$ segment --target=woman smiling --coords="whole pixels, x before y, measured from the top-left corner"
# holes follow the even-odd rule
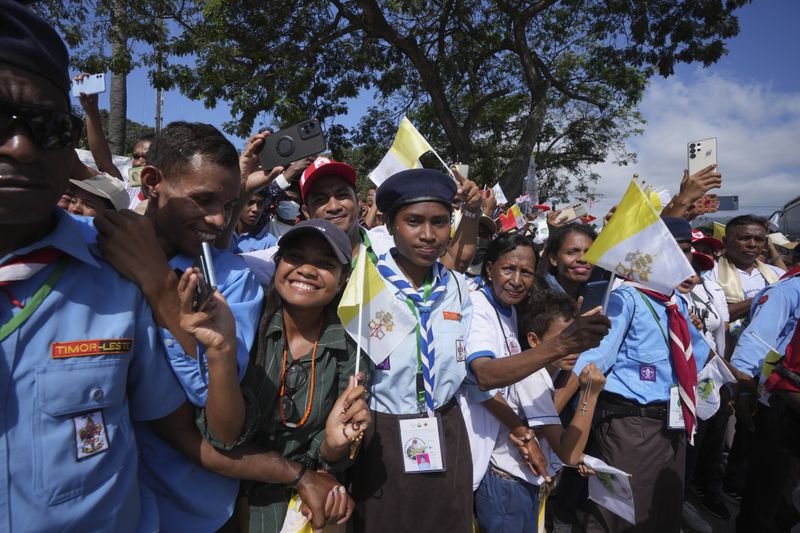
[[[547,269],[542,278],[540,285],[543,289],[548,287],[565,292],[575,300],[580,296],[584,284],[589,280],[594,266],[584,260],[584,256],[593,243],[597,236],[592,228],[584,224],[575,223],[559,228],[548,240],[544,252],[544,257],[547,263]]]

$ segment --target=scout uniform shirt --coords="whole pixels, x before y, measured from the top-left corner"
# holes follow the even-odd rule
[[[0,341],[0,393],[4,399],[0,412],[0,457],[0,531],[152,531],[158,529],[158,511],[149,490],[138,479],[138,452],[131,421],[146,421],[163,418],[186,401],[160,346],[151,310],[140,290],[92,252],[82,236],[78,223],[62,210],[54,210],[55,229],[43,239],[0,259],[0,263],[48,246],[63,251],[64,270],[38,308],[18,328]],[[59,263],[49,265],[31,277],[7,286],[16,300],[31,306],[31,298],[59,268]],[[21,310],[0,293],[0,324],[5,324]]]
[[[434,365],[435,383],[433,394],[434,405],[437,410],[453,398],[467,376],[466,355],[466,336],[471,320],[473,307],[469,295],[466,281],[460,273],[450,271],[445,292],[434,304],[430,316],[430,327],[434,331],[435,361]],[[417,395],[417,375],[418,367],[416,330],[412,330],[383,363],[374,368],[369,400],[370,408],[382,413],[395,415],[418,414]],[[406,306],[406,296],[390,282],[383,278],[386,287]],[[384,260],[396,272],[400,272],[391,253],[387,253]],[[486,392],[484,399],[490,398],[492,393]]]
[[[793,335],[797,323],[800,318],[800,278],[795,276],[768,287],[754,298],[751,310],[752,320],[741,336],[731,359],[731,364],[748,375],[757,376],[761,370],[769,348],[763,342],[769,343],[779,354],[783,355]]]
[[[651,299],[630,285],[623,285],[611,292],[606,314],[611,323],[610,331],[602,340],[599,346],[581,354],[573,371],[578,376],[588,363],[594,363],[608,377],[604,390],[634,401],[641,405],[656,402],[667,402],[670,397],[670,387],[678,382],[672,363],[667,338],[669,334],[667,313],[664,305]],[[710,352],[709,345],[689,320],[686,303],[682,298],[677,298],[677,304],[687,320],[692,342],[693,352],[698,372],[703,368]],[[657,320],[650,311],[645,298],[647,297]]]

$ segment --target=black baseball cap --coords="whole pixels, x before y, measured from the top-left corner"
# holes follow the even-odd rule
[[[289,241],[301,236],[306,235],[313,234],[322,236],[330,245],[340,263],[347,265],[351,263],[352,255],[352,247],[349,239],[343,231],[330,222],[324,219],[313,219],[303,221],[295,225],[285,233],[281,237],[278,242],[279,247],[286,245]]]

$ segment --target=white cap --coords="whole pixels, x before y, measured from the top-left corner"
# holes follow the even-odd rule
[[[74,185],[92,194],[109,200],[112,204],[115,210],[120,210],[129,208],[130,198],[122,181],[105,173],[103,173],[85,180],[80,180],[70,179],[69,181]]]

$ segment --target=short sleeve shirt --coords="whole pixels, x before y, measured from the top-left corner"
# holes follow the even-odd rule
[[[14,257],[49,245],[66,253],[65,271],[38,309],[13,333],[0,342],[0,384],[4,398],[0,420],[0,455],[4,456],[0,464],[0,529],[7,531],[45,530],[124,531],[155,530],[159,516],[150,491],[140,483],[138,472],[138,450],[131,421],[149,421],[167,416],[185,401],[185,396],[167,363],[149,307],[139,288],[122,277],[87,244],[79,227],[80,223],[61,210],[55,210],[55,230],[38,242],[10,254]],[[50,265],[27,280],[14,282],[9,288],[25,306],[53,272],[55,265]],[[4,295],[0,299],[0,323],[4,324],[19,311]]]

